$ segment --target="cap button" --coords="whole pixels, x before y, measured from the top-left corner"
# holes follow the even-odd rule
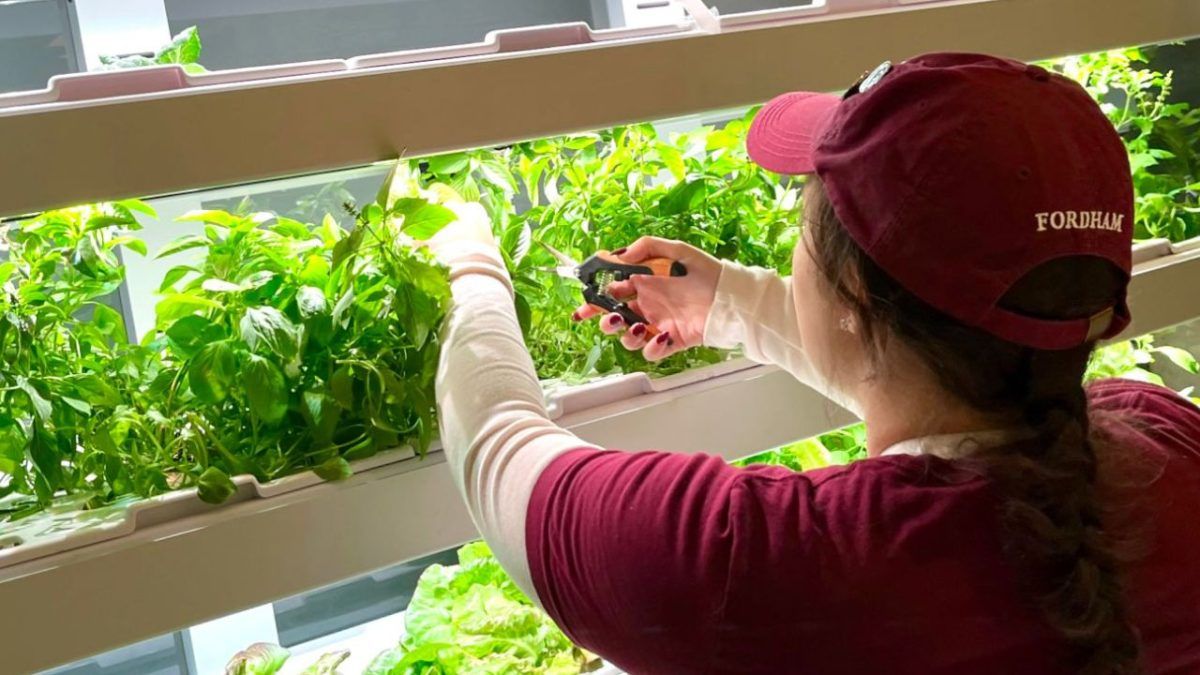
[[[1049,81],[1051,77],[1049,72],[1040,66],[1030,64],[1026,66],[1026,74],[1033,79],[1037,81],[1044,82]]]
[[[885,61],[880,64],[864,78],[858,87],[859,92],[865,92],[877,85],[892,69],[892,65],[891,61]]]

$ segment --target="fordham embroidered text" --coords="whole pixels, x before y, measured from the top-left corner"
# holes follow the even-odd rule
[[[1121,232],[1125,214],[1111,212],[1091,211],[1055,211],[1035,213],[1039,232],[1044,232],[1050,229],[1056,230],[1067,229],[1100,229]]]

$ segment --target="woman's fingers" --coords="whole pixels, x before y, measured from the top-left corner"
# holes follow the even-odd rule
[[[622,299],[637,295],[637,290],[634,280],[638,278],[636,275],[628,279],[620,281],[613,281],[606,287],[606,292],[613,297],[618,299]]]
[[[620,338],[622,345],[627,349],[631,351],[635,351],[643,348],[646,344],[649,337],[649,330],[646,324],[642,323],[636,323],[627,331]]]
[[[609,313],[602,318],[599,325],[602,332],[609,335],[618,334],[626,328],[623,318],[618,313]]]
[[[684,347],[674,339],[669,332],[663,332],[650,339],[643,349],[643,354],[646,359],[650,361],[659,361],[681,350]]]
[[[636,264],[652,258],[665,258],[682,262],[688,267],[688,274],[682,278],[639,275],[609,284],[605,290],[611,296],[627,304],[628,308],[646,320],[633,325],[627,324],[620,315],[586,305],[578,308],[573,316],[577,321],[600,316],[599,328],[605,335],[620,335],[621,345],[630,350],[641,350],[646,360],[657,361],[701,343],[704,322],[711,307],[720,270],[720,262],[696,248],[681,242],[653,237],[642,237],[621,252],[619,257],[624,262]]]
[[[637,263],[652,258],[666,258],[685,261],[694,249],[689,245],[679,241],[650,236],[643,236],[630,245],[620,257],[624,261],[628,263]]]
[[[575,321],[582,321],[604,313],[605,309],[589,304],[584,304],[577,308],[572,315],[572,319]]]

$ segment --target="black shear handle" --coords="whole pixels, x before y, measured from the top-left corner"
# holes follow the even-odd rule
[[[629,327],[637,323],[650,324],[647,320],[624,302],[613,297],[599,287],[596,276],[607,274],[611,281],[624,281],[635,275],[665,276],[674,277],[686,276],[688,270],[682,263],[665,258],[655,258],[642,261],[636,264],[626,263],[607,251],[599,251],[581,264],[577,270],[577,276],[585,284],[584,297],[588,303],[619,315]]]
[[[638,323],[648,323],[645,318],[636,312],[625,303],[616,299],[609,295],[600,292],[591,285],[584,289],[584,298],[587,303],[619,315],[628,327]]]
[[[601,251],[585,260],[578,268],[577,275],[585,284],[592,285],[592,280],[598,273],[605,272],[611,273],[614,280],[624,281],[635,275],[667,276],[678,277],[687,275],[687,269],[682,263],[665,258],[655,258],[643,261],[635,264],[625,263],[606,251]]]

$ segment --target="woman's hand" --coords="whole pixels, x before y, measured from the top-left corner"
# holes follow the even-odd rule
[[[466,252],[479,249],[492,250],[498,246],[493,233],[491,221],[484,207],[474,202],[451,202],[444,205],[455,212],[458,218],[445,226],[425,243],[428,248],[440,262],[447,265],[454,262],[456,258]]]
[[[625,281],[613,282],[607,290],[613,297],[627,301],[631,309],[647,319],[650,325],[642,324],[627,326],[618,313],[605,314],[600,320],[600,329],[607,334],[623,333],[620,343],[630,350],[641,350],[647,360],[656,361],[675,353],[701,344],[708,315],[714,301],[721,265],[717,259],[686,243],[653,237],[642,237],[627,248],[616,253],[623,262],[634,264],[652,258],[668,258],[682,263],[687,269],[687,275],[682,277],[662,277],[646,275],[636,275]],[[604,314],[604,309],[584,304],[572,315],[576,321]]]

